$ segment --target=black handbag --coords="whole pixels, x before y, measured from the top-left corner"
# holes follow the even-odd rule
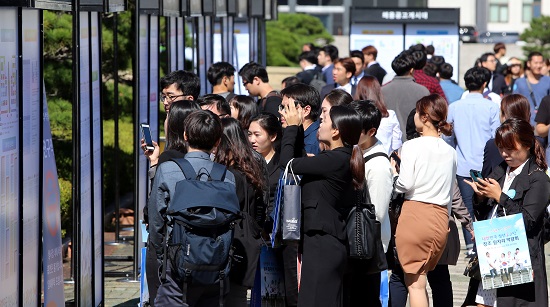
[[[347,215],[346,224],[346,230],[348,239],[349,257],[355,259],[365,260],[365,273],[371,274],[383,271],[387,269],[387,263],[381,239],[381,226],[380,222],[376,220],[375,208],[370,199],[370,195],[366,183],[364,183],[362,190],[356,191],[356,202],[354,206]]]
[[[477,256],[471,258],[465,269],[464,273],[463,274],[468,277],[476,279],[481,281],[481,276],[479,264],[479,260]]]

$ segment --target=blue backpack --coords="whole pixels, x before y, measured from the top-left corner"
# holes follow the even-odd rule
[[[176,280],[182,280],[185,303],[188,284],[199,285],[211,285],[219,283],[221,296],[223,298],[224,279],[228,276],[231,265],[231,246],[234,235],[234,227],[237,219],[240,219],[240,207],[234,184],[224,182],[227,169],[223,165],[215,163],[210,173],[203,168],[197,174],[187,159],[172,159],[181,169],[186,179],[177,182],[166,213],[163,266],[161,278],[165,280],[167,261],[171,261]],[[172,227],[171,235],[167,235],[167,226]],[[201,178],[207,178],[204,182]]]

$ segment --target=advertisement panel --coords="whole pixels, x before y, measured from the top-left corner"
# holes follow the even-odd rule
[[[40,171],[41,147],[40,126],[41,122],[40,99],[41,84],[40,65],[41,56],[40,51],[40,15],[38,10],[30,9],[22,9],[22,17],[25,21],[22,25],[22,50],[23,64],[22,68],[23,80],[26,90],[22,92],[23,100],[23,133],[22,137],[23,155],[23,201],[23,253],[23,301],[22,306],[38,306],[39,289],[37,289],[40,270],[39,246],[40,242],[39,215]]]
[[[18,32],[17,19],[18,15],[17,8],[5,8],[0,11],[0,72],[0,206],[0,282],[2,286],[0,293],[0,306],[15,306],[20,305],[19,298],[19,242],[20,238],[19,229],[20,218],[19,213],[19,180],[20,166],[19,147],[20,137],[19,133],[18,62],[18,53],[17,42]]]

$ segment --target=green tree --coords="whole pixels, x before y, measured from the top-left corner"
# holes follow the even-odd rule
[[[326,44],[333,41],[333,37],[329,34],[320,20],[316,17],[304,14],[296,14],[280,13],[277,21],[269,21],[266,23],[267,59],[267,65],[272,66],[298,66],[298,57],[301,52],[302,45],[306,43]]]
[[[550,16],[542,16],[537,18],[533,18],[530,23],[530,27],[528,28],[520,35],[520,39],[526,41],[527,45],[523,47],[524,52],[527,56],[527,54],[533,51],[537,51],[542,53],[546,59],[550,57]]]

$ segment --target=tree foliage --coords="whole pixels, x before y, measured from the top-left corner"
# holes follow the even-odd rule
[[[527,54],[533,51],[537,51],[542,53],[546,59],[550,57],[550,16],[542,16],[537,18],[533,18],[530,23],[530,27],[528,28],[520,35],[520,39],[526,41],[527,45],[523,47],[524,52],[527,56]]]
[[[301,52],[302,45],[306,43],[314,43],[323,45],[332,42],[333,38],[326,30],[319,18],[310,15],[281,13],[276,21],[269,21],[266,23],[267,49],[267,65],[272,66],[298,66],[298,57]]]

